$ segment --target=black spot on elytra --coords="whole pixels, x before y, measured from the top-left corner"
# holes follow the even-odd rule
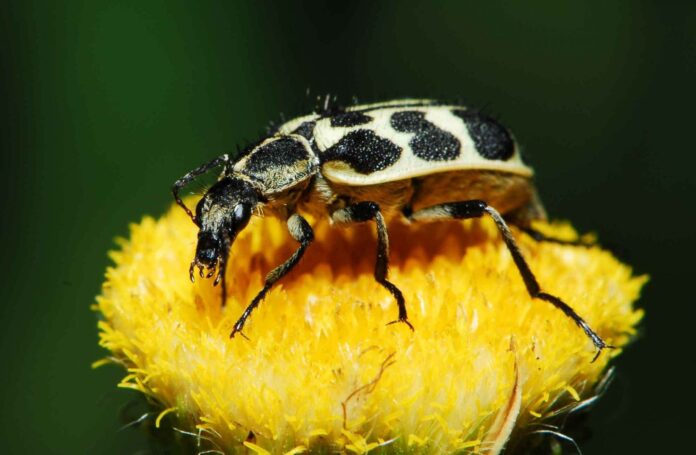
[[[291,134],[294,134],[300,135],[304,137],[310,142],[313,137],[313,133],[316,122],[314,121],[305,121],[296,128]]]
[[[417,111],[403,111],[392,114],[390,121],[392,126],[396,131],[416,134],[409,142],[414,154],[422,159],[430,161],[442,161],[455,159],[459,156],[460,148],[460,142],[454,135],[437,127],[432,123],[425,120],[425,113]]]
[[[324,151],[320,156],[321,162],[336,161],[344,162],[357,172],[364,174],[368,174],[385,169],[397,162],[401,155],[401,148],[389,140],[378,136],[371,130],[364,129],[359,129],[346,134],[339,142]]]
[[[493,119],[479,112],[459,109],[455,109],[451,112],[463,120],[479,154],[484,158],[491,160],[507,160],[513,156],[514,152],[514,141],[505,127]]]
[[[315,168],[311,160],[311,154],[299,140],[288,137],[282,137],[276,140],[255,148],[249,154],[241,172],[259,182],[269,191],[281,190],[305,179],[312,174]]]
[[[297,140],[287,137],[279,139],[257,148],[252,152],[247,161],[245,167],[246,170],[253,173],[262,172],[273,166],[288,166],[300,161],[308,159],[308,154],[304,146]]]
[[[343,112],[335,115],[331,117],[330,121],[331,127],[349,127],[361,125],[371,122],[373,118],[360,112]]]

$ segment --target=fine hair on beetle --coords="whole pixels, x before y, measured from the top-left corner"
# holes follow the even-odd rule
[[[285,221],[290,235],[299,245],[290,257],[267,274],[263,286],[236,322],[230,336],[241,333],[246,321],[273,285],[295,267],[314,239],[313,229],[303,215],[326,217],[335,225],[374,222],[377,233],[374,279],[394,297],[398,311],[397,319],[389,323],[402,323],[412,329],[403,295],[397,285],[388,280],[389,246],[387,220],[399,218],[414,222],[490,217],[494,221],[531,297],[546,301],[560,310],[581,328],[597,349],[596,357],[609,345],[561,298],[544,292],[524,258],[509,228],[513,224],[536,240],[570,244],[580,243],[549,238],[531,227],[531,221],[547,218],[533,182],[533,171],[522,159],[519,145],[509,130],[496,120],[480,111],[432,100],[407,99],[339,108],[335,106],[286,121],[261,141],[247,148],[232,160],[226,153],[191,171],[175,182],[172,189],[175,200],[188,214],[199,229],[195,255],[189,269],[190,278],[194,281],[197,267],[199,277],[214,278],[214,284],[221,284],[223,306],[227,295],[225,273],[231,246],[239,232],[246,227],[253,213],[262,212]],[[180,191],[197,177],[220,167],[222,171],[217,182],[207,190],[192,213],[179,196]]]

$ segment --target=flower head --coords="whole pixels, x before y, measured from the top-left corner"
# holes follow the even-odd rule
[[[158,422],[168,413],[178,419],[178,426],[204,435],[213,448],[227,453],[246,447],[260,453],[304,450],[321,447],[360,453],[385,445],[407,450],[436,452],[462,450],[496,453],[514,432],[589,394],[611,358],[629,341],[643,312],[632,308],[646,277],[633,277],[630,269],[601,249],[538,243],[518,232],[520,246],[543,288],[562,297],[609,343],[617,347],[592,362],[595,347],[572,321],[547,302],[531,299],[493,223],[486,220],[390,226],[391,260],[390,279],[404,292],[414,333],[402,324],[386,326],[398,313],[392,296],[373,280],[375,233],[371,224],[339,229],[319,220],[314,222],[316,238],[300,265],[269,292],[244,329],[247,339],[229,336],[235,321],[261,287],[265,274],[292,254],[296,246],[279,220],[254,218],[232,247],[227,274],[229,285],[227,305],[221,308],[220,289],[209,280],[188,281],[188,268],[195,248],[196,228],[182,211],[174,208],[159,220],[148,218],[131,227],[130,239],[120,241],[97,305],[104,319],[99,322],[101,344],[128,370],[120,386],[140,390],[161,406]],[[568,225],[539,225],[555,236],[576,235]]]

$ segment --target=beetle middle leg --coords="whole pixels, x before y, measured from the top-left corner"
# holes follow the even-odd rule
[[[413,326],[408,320],[407,312],[404,298],[402,292],[392,283],[387,279],[388,273],[389,249],[389,239],[386,224],[383,216],[377,203],[368,201],[364,201],[353,204],[341,209],[334,211],[331,216],[332,220],[337,223],[353,223],[369,221],[374,219],[377,226],[377,254],[374,275],[376,281],[390,292],[396,300],[398,307],[398,319],[389,323],[390,324],[401,322],[405,324],[412,330],[414,330]]]
[[[471,200],[467,201],[446,203],[424,208],[413,213],[408,217],[412,220],[460,219],[477,218],[487,214],[493,219],[502,236],[504,241],[525,284],[530,297],[546,301],[550,303],[559,309],[579,326],[593,343],[598,350],[593,360],[594,362],[604,348],[611,348],[589,325],[586,321],[577,314],[571,307],[558,297],[547,293],[542,290],[537,280],[528,265],[502,216],[492,207],[482,200]]]
[[[288,218],[287,223],[288,230],[291,236],[301,244],[296,251],[283,263],[272,270],[267,275],[262,289],[247,307],[235,324],[230,336],[232,338],[236,333],[241,332],[247,319],[253,311],[259,304],[273,285],[295,267],[302,257],[306,249],[313,240],[314,236],[313,230],[309,224],[303,217],[298,214],[293,214]]]

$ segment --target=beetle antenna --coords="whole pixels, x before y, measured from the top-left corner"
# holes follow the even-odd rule
[[[185,204],[179,195],[180,190],[191,182],[196,178],[212,169],[224,164],[226,167],[229,162],[229,154],[224,154],[205,164],[200,166],[186,174],[175,182],[172,187],[172,193],[177,204],[182,207],[195,224],[198,225],[196,217],[192,212]]]

